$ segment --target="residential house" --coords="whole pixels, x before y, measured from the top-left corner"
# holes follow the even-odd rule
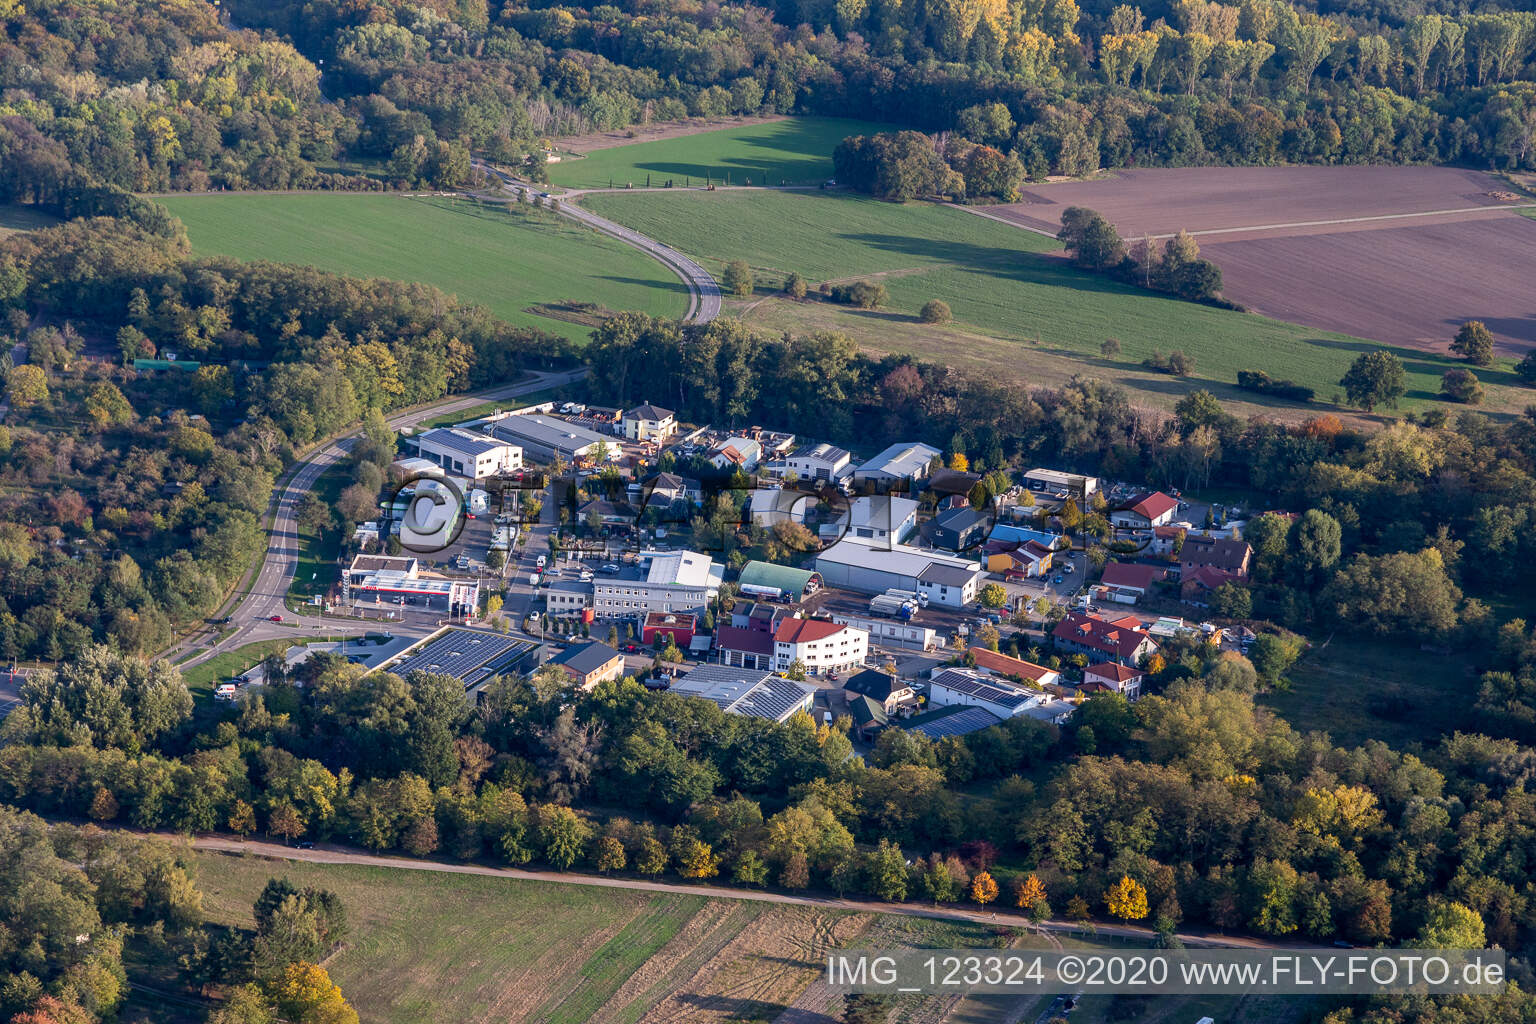
[[[928,482],[928,488],[939,495],[947,495],[951,494],[968,496],[975,484],[981,480],[981,474],[949,469],[941,469],[933,472]]]
[[[989,676],[964,669],[948,668],[936,673],[929,682],[928,693],[930,704],[937,706],[964,705],[982,708],[1001,719],[1006,719],[1021,714],[1033,704],[1043,703],[1042,695],[995,676]]]
[[[848,451],[826,443],[807,444],[790,454],[787,460],[787,470],[803,480],[835,482],[849,475],[851,455]]]
[[[1181,575],[1186,575],[1203,568],[1215,569],[1238,581],[1246,581],[1250,575],[1252,548],[1247,542],[1237,539],[1190,534],[1185,539],[1180,555]]]
[[[1101,662],[1088,666],[1084,671],[1084,689],[1100,685],[1110,691],[1122,694],[1132,702],[1139,698],[1145,673],[1139,668],[1115,662]]]
[[[895,714],[900,708],[916,706],[918,701],[916,693],[911,686],[894,675],[875,669],[865,669],[854,674],[844,682],[843,689],[849,696],[861,695],[878,703],[886,714]]]
[[[1140,620],[1133,615],[1111,620],[1096,615],[1069,612],[1057,625],[1051,634],[1056,644],[1069,652],[1086,654],[1091,659],[1108,661],[1135,666],[1158,649],[1156,642],[1142,630]]]
[[[1031,540],[1021,544],[998,543],[989,541],[986,546],[986,562],[988,571],[1003,575],[1005,579],[1038,578],[1046,576],[1052,568],[1054,552],[1051,548],[1037,541]]]
[[[680,504],[692,507],[702,504],[704,491],[699,481],[671,473],[658,473],[629,488],[642,512],[654,508],[660,514],[668,513]]]
[[[976,509],[967,504],[951,508],[939,514],[933,521],[933,542],[936,547],[954,551],[962,551],[976,546],[984,540],[991,525],[991,517],[986,511]]]
[[[1199,607],[1209,607],[1216,591],[1226,584],[1240,585],[1244,582],[1243,578],[1215,567],[1202,566],[1182,573],[1180,579],[1180,594],[1182,602]]]
[[[847,696],[850,716],[853,721],[854,731],[858,738],[865,742],[872,742],[882,730],[890,725],[891,715],[879,701],[868,696],[856,693],[852,693]]]
[[[1178,500],[1161,492],[1152,492],[1139,495],[1132,499],[1128,507],[1112,511],[1110,518],[1113,526],[1139,530],[1147,530],[1170,523],[1178,509]]]
[[[854,470],[853,480],[856,485],[871,485],[878,489],[906,487],[913,481],[922,480],[928,476],[934,459],[941,455],[940,450],[929,445],[920,443],[898,443],[890,446]]]
[[[603,498],[591,499],[577,509],[577,521],[594,529],[605,528],[618,528],[625,529],[633,527],[637,523],[638,513],[634,508],[626,503],[613,501]]]
[[[709,461],[715,468],[728,471],[739,470],[743,472],[750,472],[757,467],[762,458],[762,449],[758,441],[746,437],[734,436],[722,441],[711,450]]]
[[[1161,556],[1169,556],[1177,554],[1181,549],[1187,533],[1184,527],[1176,525],[1166,525],[1153,528],[1151,539],[1146,549],[1148,553]]]
[[[603,643],[595,641],[566,648],[545,664],[560,668],[578,689],[589,691],[601,682],[619,677],[623,674],[624,664],[623,656],[617,651]]]
[[[621,422],[623,437],[634,441],[663,443],[676,433],[677,427],[673,411],[646,403],[623,412]]]
[[[932,561],[917,577],[917,591],[920,596],[926,596],[931,604],[943,607],[958,608],[976,601],[985,573],[973,563],[959,566],[936,561]]]

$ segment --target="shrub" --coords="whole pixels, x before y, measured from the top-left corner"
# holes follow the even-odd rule
[[[946,323],[952,319],[952,313],[950,307],[943,300],[933,299],[925,303],[920,311],[919,317],[922,322],[931,324]]]
[[[1288,380],[1276,380],[1263,371],[1240,370],[1237,374],[1237,387],[1263,394],[1300,402],[1311,402],[1315,396],[1315,390]]]
[[[1484,389],[1477,377],[1471,370],[1457,368],[1448,371],[1443,375],[1441,394],[1445,399],[1473,405],[1480,404],[1484,396]]]
[[[852,305],[862,309],[873,309],[885,304],[888,298],[887,291],[883,284],[861,281],[846,285],[839,285],[831,287],[831,298],[833,302]]]
[[[807,292],[807,286],[805,280],[799,273],[791,272],[784,282],[783,291],[792,298],[803,299]]]
[[[1187,376],[1193,373],[1195,366],[1195,358],[1178,349],[1166,354],[1158,350],[1154,350],[1153,354],[1142,362],[1146,368],[1179,376]]]
[[[744,260],[732,260],[725,268],[723,282],[727,290],[739,297],[747,297],[753,293],[754,283],[753,274],[749,265]]]

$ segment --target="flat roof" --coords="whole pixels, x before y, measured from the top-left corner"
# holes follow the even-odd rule
[[[976,563],[969,560],[900,544],[869,543],[860,538],[846,537],[817,555],[818,566],[823,562],[880,570],[917,578],[932,564],[977,570]]]
[[[718,586],[723,578],[723,566],[717,566],[709,556],[687,550],[672,553],[642,552],[642,557],[650,556],[651,560],[645,581],[650,585],[697,587]]]
[[[1040,468],[1030,470],[1023,475],[1025,480],[1034,479],[1056,483],[1064,484],[1097,479],[1091,475]]]
[[[504,440],[455,428],[435,428],[415,436],[417,444],[427,443],[465,455],[476,456],[516,446]]]
[[[505,417],[495,422],[491,430],[492,436],[513,439],[526,439],[539,446],[552,449],[570,451],[600,442],[613,442],[612,438],[564,420],[538,414],[522,414]]]
[[[856,473],[879,473],[899,478],[913,477],[925,472],[932,459],[942,453],[938,449],[923,443],[894,443],[856,469]]]
[[[418,646],[405,652],[399,660],[381,667],[403,677],[416,670],[449,675],[461,680],[469,690],[490,677],[512,669],[536,648],[536,643],[493,631],[454,626],[445,628]]]

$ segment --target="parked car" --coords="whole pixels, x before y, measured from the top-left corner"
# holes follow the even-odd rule
[[[269,621],[276,623],[280,623],[284,621],[283,615],[273,615],[269,617]]]
[[[607,574],[615,574],[620,572],[620,566],[612,563],[608,563],[601,566],[598,571]]]
[[[1052,582],[1056,585],[1062,585],[1065,581],[1065,577],[1061,575],[1058,575],[1054,577]]]

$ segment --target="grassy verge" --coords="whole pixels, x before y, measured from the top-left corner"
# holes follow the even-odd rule
[[[234,195],[161,197],[160,201],[185,222],[195,250],[243,259],[305,264],[344,274],[422,282],[483,306],[510,324],[535,327],[584,342],[590,328],[525,312],[528,306],[570,298],[594,302],[611,309],[637,309],[659,315],[680,316],[686,307],[688,290],[670,271],[633,248],[549,212],[449,198],[410,198],[388,195]]]
[[[336,578],[336,565],[345,539],[344,528],[334,524],[328,530],[320,531],[301,525],[297,526],[297,552],[294,575],[287,595],[289,600],[303,602],[315,595],[325,593]],[[310,492],[330,509],[334,509],[341,493],[351,483],[346,462],[338,462],[319,476]]]
[[[1391,346],[1154,294],[1078,270],[1060,257],[1056,241],[950,207],[919,203],[897,204],[826,193],[719,192],[589,196],[582,205],[701,259],[714,272],[736,257],[752,265],[763,289],[774,289],[791,270],[813,281],[878,280],[888,288],[890,302],[879,310],[860,311],[816,301],[797,303],[770,297],[731,306],[739,314],[772,330],[843,330],[868,351],[914,354],[990,374],[1049,384],[1081,371],[1117,379],[1144,403],[1167,407],[1193,388],[1207,388],[1253,409],[1297,408],[1235,389],[1238,370],[1260,370],[1316,389],[1320,401],[1304,408],[1312,412],[1325,410],[1350,362],[1363,351]],[[1444,406],[1437,398],[1442,373],[1458,364],[1444,356],[1396,347],[1408,373],[1408,394],[1402,407]],[[1504,362],[1479,374],[1488,390],[1485,410],[1517,412],[1530,398]],[[1189,378],[1148,371],[1140,364],[1156,350],[1193,354],[1197,368]],[[917,312],[928,299],[941,299],[953,309],[954,323],[941,327],[919,323]],[[1106,339],[1119,340],[1122,354],[1107,360],[1099,352]]]
[[[687,183],[745,184],[819,184],[832,176],[832,151],[846,136],[894,130],[892,126],[838,118],[798,117],[598,150],[578,159],[568,156],[548,167],[551,183],[575,188],[642,187],[648,181],[659,188],[669,179],[679,188]]]
[[[182,678],[195,695],[211,695],[214,684],[245,672],[273,654],[281,654],[293,646],[336,641],[340,637],[310,637],[297,635],[290,639],[277,639],[252,643],[215,656],[195,666],[183,670]]]

